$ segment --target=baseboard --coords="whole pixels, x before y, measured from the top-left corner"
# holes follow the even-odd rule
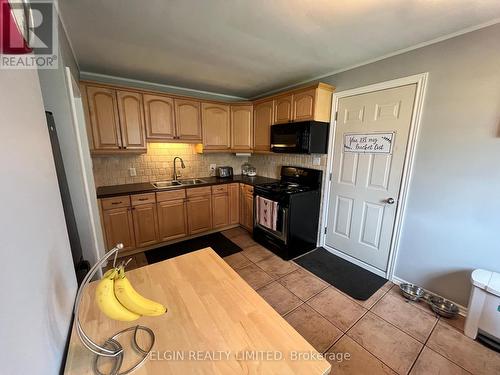
[[[452,302],[456,305],[458,306],[460,315],[466,317],[467,315],[467,308],[459,304],[454,301],[450,301]],[[397,285],[399,285],[403,283],[409,283],[411,282],[402,279],[395,276],[393,276],[391,280],[391,281]],[[436,293],[423,288],[426,292],[439,297],[449,299]]]

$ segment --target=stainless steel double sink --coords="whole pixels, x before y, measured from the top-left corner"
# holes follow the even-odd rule
[[[153,186],[158,189],[166,189],[179,187],[186,186],[204,184],[208,183],[204,180],[200,179],[183,179],[179,180],[160,181],[152,183]]]

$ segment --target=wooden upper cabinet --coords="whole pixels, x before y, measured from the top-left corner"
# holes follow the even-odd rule
[[[279,97],[274,100],[274,122],[275,124],[291,122],[293,118],[292,116],[293,94],[288,95]]]
[[[231,105],[231,150],[238,150],[247,151],[252,150],[253,146],[253,105]]]
[[[142,94],[128,91],[117,91],[118,110],[119,114],[122,143],[124,149],[146,150],[146,145],[144,121],[144,111],[142,98]]]
[[[117,101],[115,90],[94,86],[87,86],[86,91],[88,103],[89,118],[94,150],[118,150],[122,148]]]
[[[270,128],[273,122],[274,104],[273,100],[262,102],[255,105],[254,110],[254,140],[253,149],[256,151],[270,151]]]
[[[314,120],[314,109],[315,103],[316,89],[308,89],[308,90],[294,94],[293,101],[293,121],[299,121]]]
[[[228,150],[230,147],[230,105],[225,105],[210,103],[202,103],[202,117],[203,139],[203,145],[206,150]]]
[[[166,96],[144,94],[144,107],[145,111],[146,133],[148,139],[174,139],[175,135],[174,99]]]
[[[201,105],[199,101],[180,99],[175,99],[175,109],[176,135],[177,139],[189,141],[201,141],[202,137],[201,115],[200,110]]]

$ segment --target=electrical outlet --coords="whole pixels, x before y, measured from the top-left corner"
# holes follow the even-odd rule
[[[321,157],[317,156],[314,156],[312,160],[312,165],[317,166],[319,166],[321,163]]]
[[[134,167],[130,167],[132,168],[129,168],[129,174],[132,178],[133,177],[137,176],[136,169]]]
[[[209,170],[210,176],[214,176],[216,173],[216,164],[210,164],[209,166]]]

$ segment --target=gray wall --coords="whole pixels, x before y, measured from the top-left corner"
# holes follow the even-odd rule
[[[71,108],[71,101],[68,91],[68,84],[64,68],[69,67],[76,83],[79,79],[79,72],[75,57],[72,52],[66,34],[59,22],[59,56],[58,69],[40,70],[39,75],[45,109],[52,112],[54,116],[64,164],[78,231],[84,258],[93,264],[104,252],[104,244],[95,194],[95,187],[92,170],[92,163],[89,150],[83,113],[76,109],[80,118],[76,125],[73,120]]]
[[[1,374],[58,374],[61,363],[71,321],[72,310],[77,286],[62,206],[37,74],[36,70],[0,70],[0,137],[2,144],[0,155],[3,176],[0,191],[3,198],[0,219],[0,256],[2,260],[0,268],[0,332]]]
[[[422,285],[426,288],[466,306],[468,302],[470,272],[477,267],[500,272],[500,23],[493,26],[328,77],[320,80],[337,86],[336,92],[429,71],[429,77],[408,202],[395,274],[399,278]]]

